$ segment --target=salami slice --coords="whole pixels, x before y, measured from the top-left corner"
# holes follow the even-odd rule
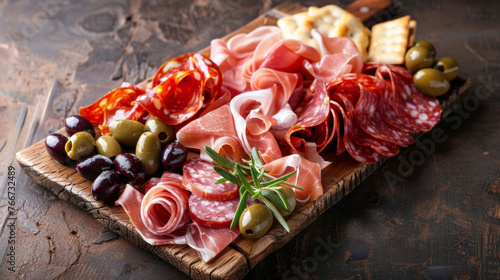
[[[333,109],[337,111],[344,119],[344,125],[343,144],[346,151],[356,160],[360,162],[366,162],[370,163],[379,161],[382,157],[382,155],[374,151],[375,150],[368,146],[361,146],[356,143],[352,140],[351,130],[353,127],[353,123],[351,119],[347,117],[346,113],[344,109],[340,104],[333,100],[330,101],[330,102]]]
[[[411,134],[387,123],[383,118],[380,104],[385,90],[385,82],[373,76],[358,74],[357,83],[359,87],[360,97],[355,107],[355,111],[354,115],[356,122],[364,132],[376,138],[402,146],[407,146],[414,142]]]
[[[408,132],[417,132],[422,131],[427,132],[435,126],[440,119],[442,110],[439,101],[435,98],[420,93],[413,83],[410,72],[400,66],[374,64],[365,68],[371,71],[376,68],[376,74],[379,79],[386,81],[386,90],[384,93],[384,101],[381,107],[384,119],[389,123],[396,127]]]
[[[228,200],[222,201],[206,199],[199,197],[195,195],[191,195],[189,199],[189,207],[191,219],[199,224],[207,227],[216,228],[229,227],[231,223],[239,203],[239,199],[238,197]]]
[[[306,142],[315,142],[319,151],[320,151],[333,140],[333,138],[337,124],[329,125],[328,120],[330,116],[330,108],[328,92],[327,93],[325,83],[318,80],[316,83],[314,93],[312,91],[308,90],[304,99],[295,110],[298,114],[298,118],[296,124],[291,127],[287,132],[285,137],[288,144],[296,151],[303,154],[307,148]]]
[[[345,133],[349,139],[357,144],[357,145],[370,147],[379,154],[386,156],[395,156],[398,152],[398,147],[396,144],[392,143],[379,139],[375,138],[368,134],[363,131],[356,122],[354,115],[354,107],[349,98],[341,94],[338,94],[343,101],[344,106],[346,110],[345,126],[347,130]]]
[[[207,199],[217,200],[219,201],[230,200],[238,196],[239,192],[239,189],[237,185],[231,182],[215,183],[215,182],[222,177],[213,169],[213,163],[204,160],[199,157],[194,157],[187,160],[183,167],[183,183],[188,185],[187,188],[191,190],[193,194],[199,197]]]

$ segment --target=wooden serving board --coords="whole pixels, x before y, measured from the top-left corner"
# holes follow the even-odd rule
[[[49,189],[61,199],[69,202],[92,214],[95,218],[105,226],[118,233],[138,246],[156,255],[194,279],[241,279],[264,258],[274,251],[282,247],[296,235],[308,226],[329,208],[349,193],[364,180],[375,170],[381,166],[386,159],[373,164],[360,163],[354,160],[346,153],[336,156],[334,151],[323,150],[322,156],[333,163],[322,170],[322,181],[325,193],[315,201],[298,205],[295,211],[287,219],[291,232],[287,233],[277,222],[266,236],[256,240],[246,239],[240,236],[216,258],[208,263],[204,263],[194,250],[185,245],[151,246],[143,240],[130,222],[128,217],[122,207],[103,204],[94,200],[91,195],[91,182],[84,179],[76,172],[75,168],[61,165],[54,161],[46,151],[43,140],[16,154],[17,160],[27,173],[37,183]],[[278,18],[290,14],[302,11],[306,8],[297,4],[285,3],[265,13],[243,27],[223,38],[227,39],[239,33],[246,33],[261,25],[275,25]],[[470,80],[460,77],[452,82],[452,90],[440,100],[443,108],[443,119],[453,110],[453,104],[458,103],[468,94],[466,90],[470,85]],[[390,1],[369,1],[361,0],[355,2],[345,9],[366,20],[375,12],[385,8],[389,5]],[[369,11],[365,13],[360,13],[360,7],[370,7]],[[149,81],[145,81],[139,85],[145,87]],[[208,54],[208,48],[201,51]]]

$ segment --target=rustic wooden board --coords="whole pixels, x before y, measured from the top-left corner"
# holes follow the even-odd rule
[[[322,171],[322,180],[324,188],[324,194],[315,201],[299,205],[296,210],[288,219],[291,230],[290,234],[278,225],[274,226],[266,236],[257,240],[250,240],[240,237],[222,252],[220,256],[207,264],[200,260],[196,252],[185,245],[152,246],[143,241],[121,207],[109,206],[93,200],[90,189],[92,184],[80,176],[74,168],[57,164],[46,151],[42,141],[16,154],[17,159],[28,175],[32,177],[34,181],[55,193],[60,199],[65,200],[79,207],[93,215],[98,221],[138,246],[160,257],[194,279],[241,279],[257,264],[272,252],[280,248],[327,210],[355,188],[375,170],[382,165],[385,159],[375,164],[358,163],[346,153],[336,157],[333,152],[325,150],[322,155],[333,163]],[[259,26],[276,24],[276,19],[284,15],[304,10],[304,7],[296,4],[287,3],[273,9],[257,18],[240,29],[224,37],[226,39],[239,33],[248,32]],[[470,80],[460,77],[452,83],[453,88],[447,95],[442,98],[443,118],[453,110],[453,105],[461,101],[467,94],[466,90],[470,85]],[[382,9],[388,5],[389,1],[382,1],[374,2],[361,0],[352,4],[346,9],[358,14],[364,20],[368,19],[374,11]],[[359,8],[365,6],[372,7],[369,13],[359,14]],[[149,81],[145,81],[140,85],[145,87]],[[207,54],[209,48],[202,50]]]

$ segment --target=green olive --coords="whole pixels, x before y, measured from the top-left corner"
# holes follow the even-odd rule
[[[79,160],[93,153],[95,148],[95,141],[93,137],[90,133],[83,131],[74,134],[70,137],[66,143],[65,148],[66,154],[67,152],[68,157],[74,160]]]
[[[118,141],[109,134],[107,134],[99,137],[96,141],[96,147],[97,153],[107,157],[110,158],[122,153],[122,149]]]
[[[144,166],[145,171],[146,175],[151,175],[159,169],[160,165],[161,144],[160,143],[157,135],[151,132],[144,132],[140,137],[137,142],[136,149],[135,153],[137,157],[139,157]]]
[[[424,68],[432,67],[434,60],[434,58],[429,50],[423,47],[419,46],[414,46],[408,50],[405,56],[405,66],[412,74],[421,69]]]
[[[450,86],[449,82],[441,71],[431,68],[426,68],[418,71],[414,76],[414,83],[418,90],[426,95],[435,97],[440,96],[444,94],[449,90]]]
[[[145,126],[141,123],[137,121],[124,119],[125,120],[116,120],[112,121],[109,125],[109,129],[112,136],[121,144],[126,147],[130,148],[134,148],[139,138],[145,131]]]
[[[458,62],[454,59],[450,57],[442,57],[437,60],[435,65],[434,68],[442,72],[445,76],[448,81],[450,81],[454,79],[458,76],[459,70],[459,66]]]
[[[414,45],[414,46],[418,46],[423,47],[429,50],[434,60],[436,53],[436,52],[435,48],[433,44],[427,41],[421,40],[422,41],[417,41]]]
[[[289,187],[279,187],[275,189],[279,190],[282,194],[283,194],[287,201],[290,207],[290,211],[287,211],[281,207],[273,203],[279,212],[281,213],[283,217],[285,217],[291,214],[295,208],[296,204],[296,197],[295,193],[293,189]]]
[[[170,143],[175,139],[175,135],[173,127],[154,117],[150,117],[146,122],[145,125],[146,130],[151,132],[157,134],[161,144],[164,146]]]
[[[259,238],[268,232],[273,223],[273,216],[270,210],[266,206],[262,204],[257,203],[251,205],[244,210],[241,215],[239,220],[239,224],[240,232],[247,238]]]

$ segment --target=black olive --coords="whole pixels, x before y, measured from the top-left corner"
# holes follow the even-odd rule
[[[45,140],[45,146],[47,151],[51,157],[55,159],[59,163],[65,165],[73,166],[75,162],[70,159],[65,150],[65,146],[68,140],[66,136],[56,133],[54,133],[47,136]]]
[[[138,185],[143,184],[146,180],[146,176],[144,166],[141,161],[139,157],[134,154],[130,153],[123,153],[116,156],[114,160],[115,167],[118,172],[124,177],[127,182],[133,185]]]
[[[89,133],[94,137],[95,137],[95,132],[93,127],[91,123],[87,119],[82,116],[78,115],[74,115],[67,117],[65,120],[65,129],[68,135],[71,136],[77,132],[84,131],[88,132]]]
[[[120,189],[122,182],[122,178],[118,172],[114,170],[108,170],[110,171],[105,171],[100,174],[95,180],[92,185],[92,189],[91,190],[93,198],[97,201],[101,201],[107,203],[114,202],[119,197]]]
[[[167,145],[164,150],[161,157],[161,162],[163,167],[165,171],[180,173],[182,171],[182,167],[187,158],[188,151],[186,147],[185,147],[177,141],[174,141]]]
[[[114,166],[113,161],[107,157],[99,154],[94,155],[81,160],[77,163],[76,168],[77,172],[84,178],[88,180],[93,181],[104,171],[108,170],[112,170]]]

